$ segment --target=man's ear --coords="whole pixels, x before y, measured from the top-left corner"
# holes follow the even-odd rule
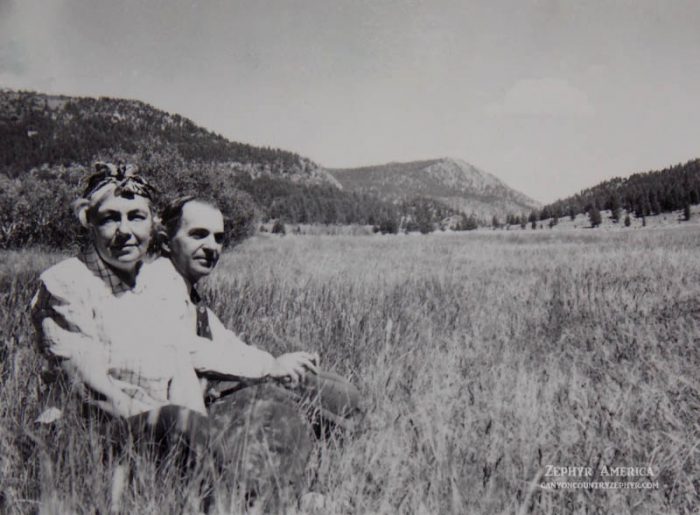
[[[169,238],[166,230],[161,224],[157,224],[155,228],[155,232],[154,239],[156,240],[157,244],[158,251],[163,255],[169,257],[171,253],[171,247],[169,242]]]

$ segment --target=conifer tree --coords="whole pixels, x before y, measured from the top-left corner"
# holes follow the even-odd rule
[[[537,211],[532,211],[529,216],[529,220],[531,224],[532,229],[536,229],[537,227],[538,215]]]

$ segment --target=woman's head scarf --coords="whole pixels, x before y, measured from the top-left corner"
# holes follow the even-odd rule
[[[110,194],[130,198],[137,195],[153,200],[157,190],[142,177],[137,174],[137,167],[130,165],[99,162],[95,164],[95,173],[88,178],[87,185],[82,197],[76,200],[73,205],[74,211],[82,226],[87,228],[89,224],[88,215],[90,211],[100,204],[103,199]]]

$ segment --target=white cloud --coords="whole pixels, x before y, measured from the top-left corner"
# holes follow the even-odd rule
[[[582,117],[594,115],[594,108],[585,93],[569,84],[566,80],[557,78],[542,78],[540,79],[525,79],[517,81],[507,92],[502,100],[496,103],[488,104],[485,108],[487,114],[513,116],[549,116]]]

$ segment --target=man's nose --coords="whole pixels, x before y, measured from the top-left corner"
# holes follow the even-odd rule
[[[221,247],[219,243],[218,243],[213,235],[211,235],[204,239],[203,246],[206,251],[216,252],[220,251]]]
[[[217,259],[221,251],[221,245],[213,238],[207,238],[203,245],[202,249],[207,257],[210,259]]]

